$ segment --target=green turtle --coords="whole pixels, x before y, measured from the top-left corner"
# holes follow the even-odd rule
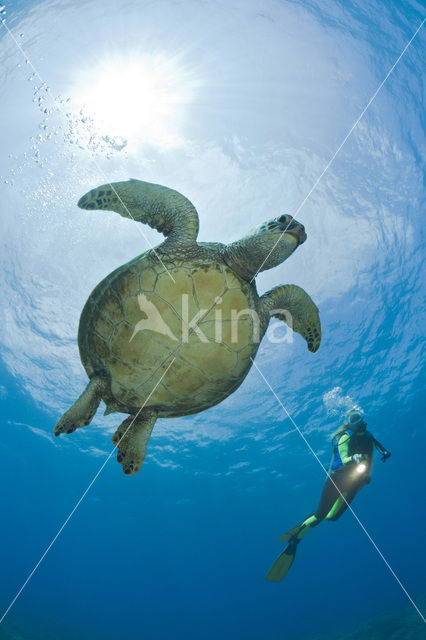
[[[90,191],[78,201],[79,208],[112,210],[123,216],[147,224],[165,235],[166,239],[156,248],[143,253],[114,271],[98,284],[89,297],[81,314],[78,337],[81,360],[89,378],[87,388],[55,426],[54,435],[71,432],[90,423],[101,401],[107,405],[105,413],[118,412],[129,415],[118,428],[112,439],[118,450],[117,458],[126,474],[137,474],[144,459],[149,438],[157,418],[186,416],[200,412],[221,402],[240,386],[247,374],[272,316],[280,318],[306,339],[309,351],[315,352],[319,348],[321,333],[318,309],[306,292],[296,285],[280,285],[259,297],[254,279],[260,270],[270,269],[287,259],[306,238],[304,227],[289,215],[283,215],[256,228],[240,240],[229,244],[197,242],[199,223],[197,211],[188,199],[176,191],[157,184],[132,179],[128,181],[104,185]]]

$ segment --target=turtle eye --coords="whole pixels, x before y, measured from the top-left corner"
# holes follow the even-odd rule
[[[278,218],[278,221],[282,223],[287,223],[288,219],[288,216],[284,214],[283,216],[282,214],[282,216]]]

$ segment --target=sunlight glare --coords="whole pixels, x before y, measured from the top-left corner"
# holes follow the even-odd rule
[[[94,122],[104,135],[122,136],[127,139],[130,145],[137,143],[146,143],[162,146],[172,146],[180,143],[180,129],[183,113],[182,107],[190,101],[191,87],[187,77],[177,67],[173,61],[158,58],[154,59],[132,59],[113,60],[94,69],[79,83],[80,87],[77,97],[77,101],[84,111]]]

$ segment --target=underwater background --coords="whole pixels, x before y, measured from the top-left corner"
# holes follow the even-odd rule
[[[423,616],[426,612],[424,333],[425,323],[424,222],[424,27],[419,31],[373,100],[368,103],[425,18],[420,2],[292,1],[61,1],[29,2],[17,0],[0,9],[0,161],[1,261],[0,404],[1,557],[0,618],[111,453],[111,435],[123,418],[119,415],[102,416],[102,406],[90,427],[56,439],[52,427],[88,383],[79,359],[76,337],[80,312],[93,286],[114,269],[161,240],[155,232],[112,213],[80,211],[75,203],[87,190],[105,182],[137,178],[176,188],[193,202],[200,215],[202,241],[234,242],[255,225],[284,213],[296,213],[309,238],[288,261],[256,278],[260,294],[281,282],[302,285],[320,308],[324,336],[318,354],[310,354],[298,333],[292,338],[278,321],[272,322],[255,361],[285,407],[284,411],[254,366],[241,387],[222,404],[192,417],[157,421],[141,472],[128,478],[112,456],[0,625],[1,640],[195,639],[294,640],[416,639],[426,637],[424,621],[350,511],[339,522],[322,524],[302,542],[292,570],[281,584],[266,583],[264,576],[283,546],[276,539],[315,509],[326,474],[301,436],[301,432],[326,467],[331,457],[330,435],[352,404],[363,408],[369,428],[393,455],[384,466],[376,455],[372,481],[353,501],[355,513]]]

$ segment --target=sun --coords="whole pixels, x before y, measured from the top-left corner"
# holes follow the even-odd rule
[[[120,136],[126,139],[130,145],[145,143],[161,146],[172,146],[180,143],[184,112],[184,108],[191,100],[194,83],[190,80],[188,72],[183,71],[174,61],[159,57],[147,58],[126,56],[105,61],[89,71],[85,71],[78,80],[78,87],[74,95],[74,100],[83,111],[85,116],[90,117],[103,135]]]

